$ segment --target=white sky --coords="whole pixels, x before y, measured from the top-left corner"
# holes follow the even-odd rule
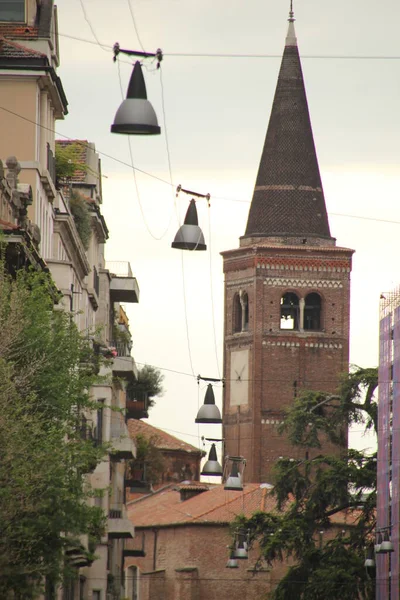
[[[102,155],[104,205],[102,209],[111,233],[106,249],[108,260],[129,260],[141,290],[140,304],[127,307],[134,338],[133,354],[138,363],[148,363],[180,373],[165,372],[165,395],[151,412],[150,423],[175,433],[197,446],[198,436],[221,437],[220,427],[194,425],[197,408],[203,402],[205,385],[198,386],[192,375],[188,338],[194,373],[217,378],[222,371],[223,281],[221,251],[237,247],[244,230],[272,103],[286,32],[289,1],[263,0],[201,0],[131,0],[138,31],[146,51],[154,52],[159,46],[165,52],[161,76],[151,63],[145,73],[148,95],[157,113],[163,134],[158,137],[131,137],[134,166],[169,181],[166,138],[169,145],[173,187],[139,173],[137,179],[143,218],[130,167]],[[377,365],[379,296],[399,283],[398,260],[400,245],[399,101],[400,91],[400,6],[396,0],[339,0],[329,3],[310,0],[295,3],[296,29],[331,230],[339,245],[355,248],[352,279],[351,362],[364,366]],[[69,101],[70,115],[56,127],[60,134],[94,142],[98,151],[130,164],[128,138],[108,132],[121,97],[117,65],[113,63],[111,51],[67,37],[72,36],[94,41],[93,33],[85,19],[82,3],[97,38],[109,47],[118,41],[122,48],[141,50],[127,0],[58,0],[61,61],[59,72]],[[212,252],[182,253],[170,247],[178,226],[174,203],[176,185],[212,195],[209,212],[205,201],[198,201],[199,221]],[[273,55],[268,58],[199,58],[167,55],[174,53]],[[124,94],[132,70],[128,58],[122,58],[121,75]],[[182,221],[190,198],[181,194],[176,203]],[[372,442],[361,438],[356,432],[353,438],[359,447],[370,446]],[[212,306],[214,310],[218,364],[216,359]],[[215,388],[217,403],[222,399],[219,387]],[[165,120],[163,114],[162,87],[164,94]]]

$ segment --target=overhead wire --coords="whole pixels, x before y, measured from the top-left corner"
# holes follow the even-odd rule
[[[214,345],[214,349],[217,368],[218,376],[221,380],[221,374],[219,364],[218,350],[215,317],[215,309],[214,300],[213,281],[212,258],[212,235],[211,224],[210,205],[208,208],[208,215],[209,237],[209,259],[210,281],[211,310],[212,320],[213,335]]]
[[[136,22],[134,13],[133,8],[131,2],[131,0],[127,0],[128,5],[132,20],[137,39],[144,53],[145,49],[140,36]]]
[[[195,375],[192,356],[189,331],[188,315],[186,295],[185,274],[183,253],[182,251],[181,256],[182,290],[183,288],[184,315],[184,319],[186,331],[186,339],[190,366],[193,376]],[[172,176],[172,171],[171,158],[168,139],[167,124],[165,110],[164,89],[161,69],[159,69],[160,73],[160,81],[162,102],[162,106],[165,134],[166,148],[168,163],[168,167],[170,180],[169,184],[173,189]],[[143,50],[144,50],[143,46],[141,42],[133,11],[129,0],[127,0],[130,8],[135,31]],[[175,193],[174,196],[174,200],[173,204],[177,214],[179,224],[180,224]],[[130,139],[130,135],[128,137],[132,166],[133,168],[132,152]],[[172,213],[167,229],[162,237],[167,233],[172,219]],[[136,177],[134,173],[135,185],[136,183]],[[149,228],[147,228],[150,234]]]
[[[139,187],[136,174],[136,170],[134,166],[133,154],[131,140],[131,136],[127,135],[127,139],[130,159],[130,163],[133,176],[136,193],[137,198],[139,207],[144,224],[149,234],[154,240],[159,241],[163,239],[167,234],[171,224],[173,214],[172,210],[167,226],[163,232],[160,236],[155,235],[148,224],[141,199]],[[117,59],[119,81],[122,98],[124,101],[124,95],[122,85],[122,81],[119,61]]]
[[[84,4],[84,0],[79,0],[83,13],[85,20],[87,23],[90,29],[92,34],[95,39],[97,44],[102,50],[107,52],[109,51],[107,46],[102,44],[98,38],[95,31],[94,27],[93,27],[88,15]]]
[[[159,176],[148,172],[125,161],[96,148],[96,152],[100,155],[122,165],[134,170],[155,180],[165,184],[171,186],[170,182]],[[29,118],[1,105],[0,110],[5,112],[41,128],[69,141],[76,141],[76,139],[69,136]],[[376,222],[381,222],[396,225],[400,225],[400,221],[389,219],[384,219],[373,217],[369,217],[362,215],[354,215],[342,213],[337,213],[329,212],[329,215],[348,218],[351,218]],[[211,194],[214,199],[230,202],[236,202],[250,204],[252,201],[241,199],[219,196],[215,196]],[[83,147],[90,148],[89,144],[82,141],[80,141]],[[172,183],[173,188],[177,186]]]
[[[164,57],[183,58],[210,58],[255,59],[282,59],[282,54],[262,53],[200,53],[178,52],[163,52]],[[324,55],[302,54],[301,59],[315,59],[320,60],[324,59],[331,60],[374,60],[378,61],[383,60],[400,60],[400,55],[335,55],[337,54]],[[58,32],[59,36],[76,41],[100,46],[108,49],[112,51],[114,45],[110,45],[62,32]]]

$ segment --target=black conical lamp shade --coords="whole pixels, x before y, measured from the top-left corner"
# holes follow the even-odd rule
[[[222,423],[221,415],[219,409],[215,404],[215,399],[212,384],[208,384],[205,396],[204,404],[199,410],[197,416],[195,420],[196,423]]]
[[[173,248],[188,250],[206,250],[207,246],[206,247],[204,236],[201,229],[198,225],[198,220],[196,204],[193,198],[190,202],[185,218],[184,223],[179,229],[171,246]]]
[[[222,476],[223,474],[222,466],[218,463],[215,444],[212,444],[207,462],[205,464],[201,472],[201,475],[216,476]]]
[[[224,488],[226,490],[238,491],[242,491],[243,487],[240,474],[239,475],[238,465],[235,460],[232,464],[231,474],[226,481]]]
[[[127,98],[123,101],[118,109],[110,132],[122,134],[149,135],[160,134],[160,128],[157,121],[157,117],[153,107],[147,99],[147,95],[145,83],[140,62],[138,60],[134,66],[127,92]]]

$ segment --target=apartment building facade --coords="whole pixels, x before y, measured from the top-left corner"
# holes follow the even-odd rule
[[[36,263],[42,268],[50,271],[55,285],[62,294],[61,304],[98,353],[109,359],[100,369],[101,382],[89,390],[96,405],[90,414],[85,415],[84,433],[95,443],[106,443],[109,449],[103,460],[87,478],[95,492],[91,501],[102,508],[107,518],[106,531],[94,550],[97,559],[90,565],[78,550],[68,558],[75,569],[74,577],[57,590],[46,589],[46,600],[116,600],[126,596],[123,573],[123,553],[125,540],[134,538],[134,527],[125,514],[125,462],[135,455],[135,446],[129,436],[125,421],[126,389],[129,382],[136,380],[137,370],[131,351],[132,346],[129,323],[122,303],[139,302],[139,287],[128,262],[107,265],[105,258],[105,244],[109,235],[102,212],[101,167],[94,145],[85,141],[81,142],[80,169],[66,182],[57,181],[55,154],[56,150],[55,134],[56,122],[67,115],[67,99],[57,72],[59,61],[57,11],[53,0],[17,0],[0,3],[0,118],[3,124],[0,144],[0,227],[7,239],[10,264],[15,269]],[[83,238],[72,204],[72,196],[79,198],[86,212],[87,235]],[[82,538],[82,544],[86,545],[89,540]]]

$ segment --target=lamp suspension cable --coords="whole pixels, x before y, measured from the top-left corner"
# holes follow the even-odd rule
[[[163,239],[167,234],[171,224],[173,215],[173,209],[172,211],[167,226],[161,235],[156,235],[152,230],[148,222],[146,217],[141,199],[140,191],[137,179],[137,170],[134,165],[133,154],[131,142],[131,137],[127,136],[129,154],[130,158],[130,166],[132,171],[136,195],[139,207],[143,222],[149,234],[154,240],[159,241]],[[117,60],[118,53],[114,55],[114,59],[117,63],[118,69],[118,74],[122,100],[124,99],[124,94],[122,84],[122,80],[120,66],[120,62],[121,61]]]
[[[212,317],[213,338],[214,342],[214,348],[217,370],[220,379],[221,375],[219,364],[217,337],[216,331],[215,312],[213,281],[212,244],[211,218],[211,212],[212,211],[208,210],[208,216],[209,242],[208,240],[209,248],[209,263],[210,285],[211,313]]]
[[[132,20],[137,39],[143,51],[144,51],[144,46],[141,39],[136,22],[136,21],[133,8],[131,2],[131,0],[127,0],[129,10]]]
[[[84,18],[90,29],[93,36],[96,41],[97,44],[103,51],[108,52],[110,51],[108,46],[101,43],[97,36],[96,32],[89,18],[84,4],[84,0],[80,0],[80,3],[84,17]]]

